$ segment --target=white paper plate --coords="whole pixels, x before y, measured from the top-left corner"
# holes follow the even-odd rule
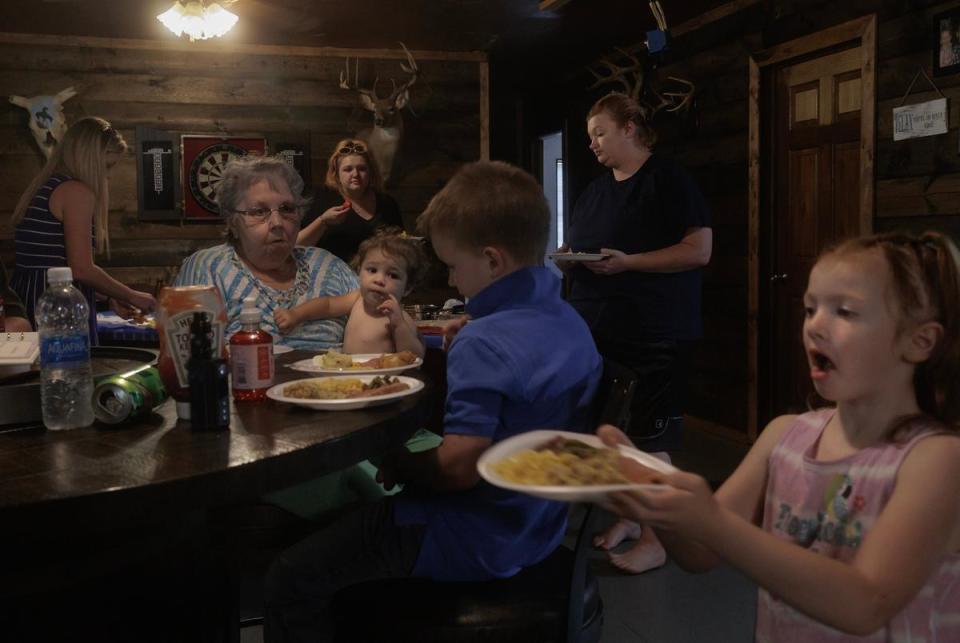
[[[609,493],[628,490],[662,490],[666,485],[646,484],[627,484],[576,486],[565,486],[529,485],[506,481],[493,471],[492,465],[524,449],[536,449],[558,436],[579,441],[595,447],[605,446],[597,435],[553,430],[538,430],[521,434],[499,442],[484,452],[478,461],[478,472],[489,483],[499,487],[547,499],[571,502],[602,502]],[[623,456],[631,458],[648,467],[664,473],[669,473],[677,471],[675,467],[644,452],[622,445],[619,450]]]
[[[407,384],[411,387],[405,390],[380,396],[350,399],[334,399],[328,400],[285,397],[282,390],[296,381],[319,381],[329,379],[329,377],[294,380],[272,386],[266,393],[267,397],[276,401],[293,404],[307,408],[319,410],[351,410],[376,406],[389,403],[414,394],[423,389],[424,385],[420,379],[402,376],[397,376],[398,380]],[[366,383],[370,382],[375,376],[360,376],[356,378]]]
[[[611,256],[610,254],[594,253],[554,253],[547,256],[554,261],[559,262],[593,262],[600,261]]]
[[[368,374],[379,375],[398,373],[417,368],[423,363],[422,358],[417,357],[413,363],[403,366],[377,369],[371,368],[333,368],[321,366],[315,363],[312,358],[297,361],[288,366],[293,369],[304,372],[329,374],[352,375],[364,375]],[[375,353],[371,354],[350,354],[355,363],[366,361],[380,356],[383,353]]]

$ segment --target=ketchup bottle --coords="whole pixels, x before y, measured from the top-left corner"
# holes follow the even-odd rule
[[[233,396],[236,401],[261,401],[266,399],[266,391],[272,386],[274,377],[273,336],[260,328],[261,311],[257,308],[255,297],[244,298],[243,307],[240,315],[241,329],[232,335],[229,341]]]

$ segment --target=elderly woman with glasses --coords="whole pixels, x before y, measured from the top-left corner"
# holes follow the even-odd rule
[[[307,202],[302,196],[303,181],[294,169],[280,158],[251,155],[229,162],[217,189],[217,200],[226,225],[226,243],[196,252],[184,261],[174,285],[215,285],[224,296],[228,319],[227,335],[240,329],[239,317],[244,297],[254,296],[261,311],[264,328],[276,336],[277,343],[308,350],[320,350],[339,347],[342,343],[345,319],[330,319],[305,322],[290,333],[281,336],[272,315],[277,308],[289,308],[317,297],[341,295],[358,288],[358,278],[347,264],[323,249],[296,247],[297,234]]]
[[[297,240],[298,245],[323,247],[347,262],[353,259],[361,242],[372,235],[378,228],[389,227],[403,228],[403,222],[396,202],[382,191],[383,181],[378,167],[366,143],[356,139],[344,139],[338,143],[328,161],[328,167],[325,179],[325,189],[316,195],[314,206],[305,218]]]

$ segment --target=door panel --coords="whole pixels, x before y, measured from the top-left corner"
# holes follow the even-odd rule
[[[820,253],[831,244],[857,233],[859,228],[860,132],[860,48],[856,47],[778,69],[774,74],[775,92],[773,123],[773,211],[771,215],[771,274],[760,280],[768,290],[770,351],[766,377],[771,400],[761,400],[759,420],[763,423],[780,413],[805,411],[814,393],[801,337],[803,316],[802,300],[809,272]]]

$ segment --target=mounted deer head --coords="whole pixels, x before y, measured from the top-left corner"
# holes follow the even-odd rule
[[[351,86],[349,58],[345,61],[345,70],[340,73],[340,88],[358,93],[362,107],[373,114],[373,126],[357,132],[357,137],[366,141],[380,168],[384,181],[389,179],[395,157],[402,139],[403,127],[402,110],[408,106],[410,101],[410,89],[418,79],[419,69],[413,56],[401,41],[400,45],[407,58],[406,64],[401,63],[401,69],[409,75],[408,79],[399,85],[392,78],[393,89],[387,97],[379,97],[376,89],[380,77],[376,77],[372,87],[368,89],[359,87],[358,60],[355,64],[353,84]]]
[[[59,92],[55,96],[43,95],[28,98],[20,96],[10,96],[10,102],[27,110],[30,114],[29,127],[38,145],[48,159],[66,131],[67,127],[63,111],[63,102],[76,95],[74,88],[70,87]]]

